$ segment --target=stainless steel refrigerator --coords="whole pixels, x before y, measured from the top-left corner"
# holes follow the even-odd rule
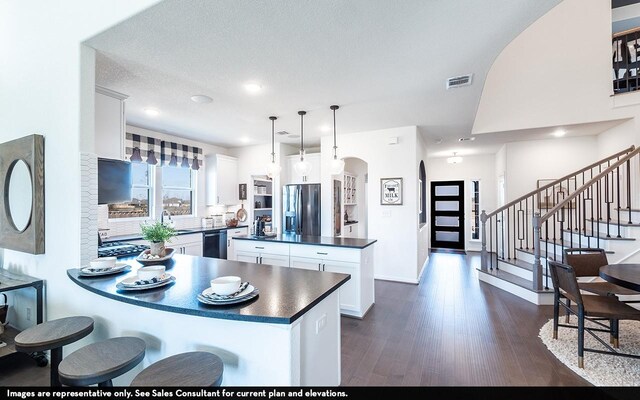
[[[283,186],[283,233],[314,236],[321,236],[321,188],[320,184],[291,184]]]

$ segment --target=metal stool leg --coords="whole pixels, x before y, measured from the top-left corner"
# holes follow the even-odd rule
[[[59,380],[58,367],[63,358],[63,354],[62,347],[51,349],[50,381],[50,385],[53,387],[58,387],[62,386]]]

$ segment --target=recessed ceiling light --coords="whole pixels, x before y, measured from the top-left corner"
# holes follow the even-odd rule
[[[318,128],[323,132],[328,132],[332,130],[332,127],[328,124],[323,124],[325,125],[322,125]]]
[[[203,104],[210,103],[214,100],[210,97],[205,95],[193,95],[192,97],[191,95],[191,100],[194,102]]]
[[[462,137],[464,138],[459,138],[458,141],[460,142],[469,141],[473,141],[477,138],[473,137]]]
[[[158,109],[147,107],[148,108],[144,108],[144,111],[147,115],[151,117],[155,117],[159,115],[159,113],[160,113]]]
[[[250,142],[250,138],[246,137],[241,137],[240,140],[242,143],[246,143]]]
[[[558,137],[563,137],[566,133],[567,132],[562,129],[559,129],[554,132],[553,131],[553,136]]]
[[[261,91],[262,87],[263,86],[255,82],[247,82],[249,83],[245,83],[244,87],[246,91],[252,94],[255,94]]]

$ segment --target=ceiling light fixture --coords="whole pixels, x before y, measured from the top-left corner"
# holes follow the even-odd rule
[[[146,107],[148,108],[144,108],[144,110],[145,114],[151,117],[155,117],[159,115],[160,114],[159,110],[158,110],[154,108]]]
[[[274,116],[270,116],[272,131],[271,134],[271,161],[267,167],[268,177],[272,178],[279,175],[281,170],[281,166],[276,163],[275,158],[275,120],[278,118]]]
[[[553,131],[553,136],[557,137],[561,137],[565,136],[566,132],[566,131],[562,129],[559,129],[554,132]]]
[[[300,160],[294,165],[294,169],[298,176],[305,177],[310,173],[312,167],[310,163],[304,159],[305,152],[304,147],[303,124],[303,118],[307,111],[298,111],[301,120],[300,139],[301,137],[300,144]]]
[[[246,91],[252,94],[256,94],[261,91],[262,87],[263,86],[259,84],[254,82],[249,82],[245,84],[244,87]]]
[[[336,118],[335,113],[338,108],[339,110],[339,105],[333,105],[329,107],[333,112],[333,137],[334,141],[333,150],[333,158],[330,167],[332,175],[338,175],[343,173],[345,163],[343,159],[337,159],[337,152],[336,125]]]
[[[453,151],[453,156],[448,158],[447,159],[447,163],[451,164],[455,164],[462,163],[463,159],[462,157],[455,155],[458,153],[454,152]]]
[[[459,138],[458,141],[461,142],[469,141],[473,141],[477,138],[473,137],[462,137],[464,138]]]
[[[198,95],[195,95],[191,96],[191,100],[196,103],[203,104],[211,103],[214,100],[210,97],[205,95],[200,95],[202,94]]]

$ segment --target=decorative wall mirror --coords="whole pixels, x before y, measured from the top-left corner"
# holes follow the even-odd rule
[[[33,135],[0,144],[0,185],[3,189],[3,194],[0,198],[0,247],[35,254],[43,254],[45,250],[44,219],[44,138],[40,135]]]

